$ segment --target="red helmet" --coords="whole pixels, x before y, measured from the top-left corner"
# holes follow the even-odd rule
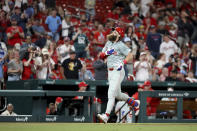
[[[151,82],[149,80],[144,82],[144,86],[151,86]]]
[[[123,39],[124,36],[124,32],[122,28],[118,27],[115,28],[115,29]]]

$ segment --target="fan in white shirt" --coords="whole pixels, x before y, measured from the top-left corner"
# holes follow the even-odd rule
[[[163,67],[166,63],[166,57],[164,53],[161,53],[159,57],[159,59],[156,64],[156,68],[157,67],[160,69],[164,68]]]
[[[137,0],[133,0],[129,5],[131,10],[132,15],[136,14],[137,12],[138,14],[139,6],[139,2],[141,1]]]
[[[1,116],[17,116],[17,114],[13,112],[14,108],[12,104],[8,104],[7,106],[7,110],[2,113]]]
[[[74,46],[70,44],[70,38],[69,37],[65,37],[64,40],[64,44],[59,46],[58,48],[57,46],[57,51],[59,58],[59,59],[61,63],[66,59],[70,57],[69,54],[70,51],[75,51],[75,50]]]
[[[187,76],[185,80],[191,83],[197,83],[197,79],[195,78],[194,77],[193,71],[192,73],[191,70],[188,74],[188,78]]]
[[[36,68],[37,72],[37,79],[41,79],[43,80],[47,79],[50,74],[52,73],[52,69],[53,69],[55,65],[55,61],[54,63],[53,59],[50,58],[49,54],[48,49],[44,48],[42,50],[42,57],[37,57],[35,61]]]
[[[62,37],[65,37],[69,35],[69,28],[73,25],[70,21],[70,17],[68,16],[66,17],[64,17],[66,18],[62,20]]]
[[[134,67],[136,71],[136,81],[144,81],[149,80],[149,75],[150,77],[149,72],[151,68],[151,64],[147,61],[146,54],[147,53],[143,52],[140,54],[140,61],[135,62]]]
[[[168,62],[170,56],[178,52],[178,48],[176,44],[175,45],[174,41],[170,40],[169,36],[170,35],[166,34],[163,36],[163,40],[165,40],[161,43],[160,48],[160,53],[164,53],[166,56],[166,62]]]

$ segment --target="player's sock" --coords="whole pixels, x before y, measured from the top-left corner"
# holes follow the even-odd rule
[[[134,99],[130,98],[128,98],[127,103],[131,106],[137,107],[138,105],[138,104]]]
[[[110,114],[114,106],[115,102],[115,98],[109,98],[107,104],[106,113]]]
[[[110,115],[111,114],[105,113],[108,118]]]

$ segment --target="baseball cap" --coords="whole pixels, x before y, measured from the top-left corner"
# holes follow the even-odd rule
[[[87,87],[88,85],[84,82],[80,82],[78,85],[79,89],[81,87]]]
[[[146,52],[142,52],[141,51],[140,56],[145,55],[146,55]]]
[[[70,41],[70,38],[69,37],[65,37],[64,40],[65,41]]]
[[[154,29],[155,27],[155,25],[151,25],[150,28],[150,29]]]
[[[53,37],[53,36],[52,32],[48,32],[47,35]]]
[[[68,53],[72,54],[76,54],[75,51],[71,51]]]
[[[124,42],[130,42],[132,40],[128,37],[125,37]]]
[[[16,6],[15,9],[22,9],[18,6]]]
[[[63,100],[63,98],[61,97],[57,97],[56,99],[56,103],[61,103]]]
[[[140,25],[139,28],[144,28],[144,25]]]
[[[48,49],[44,48],[42,50],[42,54],[45,55],[49,55]]]
[[[144,86],[151,86],[151,82],[149,80],[144,82]]]
[[[16,43],[15,46],[16,49],[19,50],[20,50],[21,47],[19,43]]]

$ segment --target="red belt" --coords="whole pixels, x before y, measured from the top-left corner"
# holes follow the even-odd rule
[[[108,68],[109,71],[113,71],[114,70],[113,66],[112,68]]]

